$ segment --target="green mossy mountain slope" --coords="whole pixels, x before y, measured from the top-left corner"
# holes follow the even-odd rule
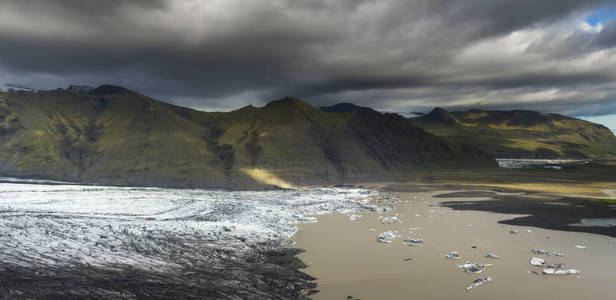
[[[461,112],[449,112],[440,108],[436,108],[430,113],[420,117],[409,119],[412,123],[439,137],[451,142],[466,142],[475,145],[496,157],[511,158],[610,158],[616,156],[616,137],[607,127],[586,121],[561,115],[520,110],[508,111],[488,111],[473,109]]]
[[[345,113],[329,113],[296,99],[287,98],[271,102],[263,107],[248,106],[231,112],[203,112],[164,103],[120,87],[105,85],[86,93],[61,89],[37,92],[0,93],[0,174],[7,176],[28,176],[107,184],[194,187],[209,187],[238,189],[261,188],[271,183],[273,178],[295,185],[399,178],[414,171],[427,169],[495,167],[496,163],[491,156],[471,146],[445,142],[410,123],[398,115],[384,114],[369,110]]]

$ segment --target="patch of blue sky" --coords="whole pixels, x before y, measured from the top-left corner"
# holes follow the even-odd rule
[[[595,123],[601,124],[609,128],[615,133],[616,133],[616,114],[611,114],[613,115],[593,116],[583,116],[578,118],[589,121]]]
[[[590,24],[591,26],[595,26],[600,23],[605,25],[608,21],[612,19],[616,19],[616,4],[608,4],[594,11],[586,20],[586,22]]]

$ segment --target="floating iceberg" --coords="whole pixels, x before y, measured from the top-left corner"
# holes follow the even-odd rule
[[[580,271],[576,269],[557,270],[550,268],[546,269],[543,269],[543,274],[550,275],[565,275],[576,274],[580,273]]]
[[[483,272],[484,270],[485,269],[478,267],[475,266],[465,269],[465,272],[470,273],[478,274]]]
[[[409,239],[404,240],[404,244],[405,243],[410,246],[421,246],[424,242],[424,240],[422,239],[413,239],[409,238]]]
[[[465,263],[458,265],[458,268],[461,268],[465,270],[465,272],[478,274],[483,272],[483,268],[486,267],[492,267],[493,265],[494,264],[489,264],[473,263],[469,261],[466,261]]]
[[[449,259],[459,259],[460,257],[458,252],[456,251],[450,251],[449,253],[443,256],[444,258]]]
[[[479,278],[473,281],[474,282],[465,289],[468,291],[478,286],[482,285],[491,281],[492,280],[491,277],[481,277],[483,278]]]
[[[392,240],[396,238],[402,236],[396,231],[385,231],[387,232],[380,233],[377,237],[377,241],[383,243],[391,243]]]
[[[494,265],[492,264],[487,264],[473,263],[469,261],[466,261],[465,263],[458,265],[458,268],[469,269],[467,268],[476,267],[491,267]]]
[[[559,253],[545,250],[537,249],[532,249],[531,252],[535,254],[538,254],[552,256],[563,257],[564,255],[563,253]]]
[[[379,216],[379,219],[382,224],[391,224],[399,222],[399,218],[396,216],[389,216],[385,217],[383,216]]]
[[[534,266],[542,266],[546,263],[544,259],[534,257],[530,260],[530,264]]]

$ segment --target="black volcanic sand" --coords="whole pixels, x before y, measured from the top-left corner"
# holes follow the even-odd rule
[[[306,267],[296,256],[301,250],[281,247],[278,242],[254,244],[254,251],[247,257],[236,257],[233,252],[218,249],[212,254],[217,257],[210,259],[206,257],[194,264],[187,264],[183,270],[177,271],[147,270],[132,268],[126,265],[119,265],[103,268],[77,262],[66,265],[43,264],[36,266],[27,267],[14,264],[4,264],[0,266],[0,298],[5,299],[68,299],[82,298],[123,299],[147,298],[155,299],[305,299],[304,291],[317,292],[312,289],[316,286],[312,277],[297,270]],[[182,263],[180,256],[177,262]]]
[[[582,219],[605,218],[616,218],[616,207],[588,199],[564,197],[555,199],[551,197],[530,193],[519,195],[509,195],[486,191],[461,191],[435,195],[434,198],[492,198],[488,200],[446,201],[440,203],[441,205],[456,210],[466,211],[470,210],[519,215],[524,214],[529,216],[520,217],[499,221],[499,223],[512,225],[531,226],[548,229],[600,234],[616,238],[616,226],[572,226],[571,224],[580,223]]]
[[[473,186],[457,184],[441,184],[434,180],[434,183],[422,184],[392,183],[378,189],[386,192],[417,193],[437,191],[458,191],[468,193],[466,197],[485,197],[485,193],[489,193],[490,196],[494,194],[493,192],[514,193],[528,193],[523,190],[519,190],[489,186],[480,186],[482,185]]]

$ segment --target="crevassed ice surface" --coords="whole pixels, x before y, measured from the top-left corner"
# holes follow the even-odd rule
[[[104,267],[116,264],[127,264],[140,268],[172,267],[174,263],[173,256],[179,253],[183,255],[197,252],[206,246],[221,249],[227,248],[237,252],[249,248],[247,244],[263,241],[282,240],[292,235],[296,229],[292,224],[314,220],[306,216],[327,213],[342,213],[360,210],[378,192],[364,189],[321,188],[299,191],[232,191],[188,189],[146,188],[20,183],[0,182],[0,261],[29,267],[44,264],[81,263]]]

